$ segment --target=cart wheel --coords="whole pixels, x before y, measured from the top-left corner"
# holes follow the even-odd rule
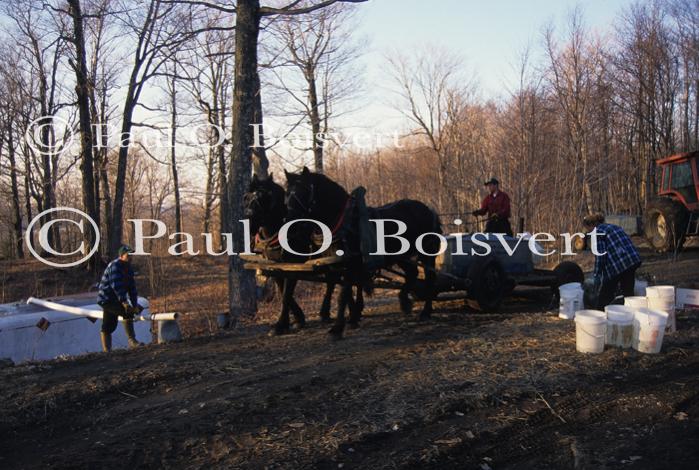
[[[469,288],[469,298],[475,301],[477,307],[482,311],[494,311],[498,309],[504,297],[508,284],[507,276],[500,262],[493,256],[475,258],[468,270],[467,278],[472,282]]]
[[[584,283],[584,275],[582,270],[575,262],[565,261],[559,264],[554,268],[553,273],[555,277],[554,283],[551,286],[553,290],[557,291],[559,286],[568,283],[575,282]]]

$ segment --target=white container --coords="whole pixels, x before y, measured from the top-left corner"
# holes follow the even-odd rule
[[[648,282],[643,280],[636,279],[634,285],[634,296],[646,296],[646,290],[648,286]]]
[[[579,297],[577,292],[573,290],[564,290],[560,292],[560,297],[559,318],[571,320],[575,318],[575,312],[582,309],[582,306],[579,301]]]
[[[661,348],[666,325],[669,315],[665,312],[648,308],[641,308],[636,310],[634,319],[633,342],[632,346],[635,350],[645,353],[659,353]]]
[[[632,346],[633,334],[633,323],[635,316],[635,309],[631,307],[622,305],[609,305],[605,307],[607,319],[606,344],[623,348],[629,348]]]
[[[663,311],[668,314],[668,320],[666,324],[666,333],[673,333],[676,331],[675,308],[675,286],[663,285],[661,286],[653,286],[647,288],[647,292],[648,308]]]
[[[577,303],[578,307],[573,310],[573,314],[570,318],[571,320],[574,316],[574,311],[580,310],[584,308],[584,291],[582,287],[581,283],[575,282],[563,284],[559,287],[559,293],[561,298],[565,297],[568,298],[574,293],[577,299]]]
[[[624,297],[624,306],[635,308],[647,308],[648,306],[647,298],[644,296],[633,296],[629,297]]]
[[[582,310],[576,312],[575,316],[576,330],[576,351],[584,353],[603,353],[606,336],[607,322],[607,318],[604,312],[593,310]]]

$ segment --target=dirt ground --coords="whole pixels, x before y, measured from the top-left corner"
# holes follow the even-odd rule
[[[225,305],[225,265],[199,265],[183,260],[184,265],[143,268],[153,277],[143,282],[156,287],[174,285],[165,296],[153,300],[171,308],[188,305],[200,308],[189,324],[189,338],[179,344],[151,345],[135,350],[0,368],[0,468],[139,468],[152,466],[183,468],[568,468],[696,468],[699,452],[699,312],[680,311],[677,333],[665,338],[662,354],[650,355],[610,347],[601,355],[576,354],[574,324],[552,315],[546,290],[518,290],[497,315],[466,310],[462,301],[439,302],[433,319],[424,323],[400,314],[394,294],[380,292],[370,301],[360,328],[348,331],[344,341],[330,342],[315,313],[318,295],[306,295],[302,304],[311,317],[307,329],[280,337],[268,337],[267,318],[247,322],[233,331],[215,334],[208,318]],[[688,249],[675,260],[645,253],[644,274],[658,281],[694,288],[699,277],[699,249]],[[276,308],[273,302],[263,307],[269,316]]]

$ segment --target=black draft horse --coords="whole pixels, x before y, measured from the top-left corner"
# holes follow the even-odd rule
[[[303,262],[307,259],[282,250],[277,235],[287,215],[287,209],[284,202],[285,192],[284,188],[273,181],[273,177],[271,173],[267,179],[259,179],[255,174],[244,197],[245,210],[244,215],[250,222],[250,229],[255,241],[255,250],[261,252],[263,256],[276,261],[295,262]],[[293,297],[297,280],[274,276],[273,279],[282,298],[282,307],[280,316],[272,329],[275,334],[279,335],[290,332],[290,322],[289,311],[293,314],[298,327],[302,328],[305,324],[305,317],[304,313]],[[335,288],[335,283],[327,283],[319,314],[322,322],[330,322],[330,310],[332,295]],[[298,237],[290,237],[289,242],[291,248],[297,252],[309,252],[309,242],[299,241]],[[352,310],[359,316],[363,307],[363,298],[360,290],[355,303],[351,298],[350,303]]]
[[[416,249],[416,242],[421,235],[428,232],[441,234],[441,224],[436,212],[420,201],[403,199],[380,207],[368,209],[372,219],[389,219],[403,222],[407,229],[401,236],[410,243],[406,253],[383,256],[375,269],[397,265],[405,274],[405,282],[400,291],[399,296],[401,310],[408,315],[412,310],[412,303],[409,293],[414,291],[418,277],[418,262],[422,263],[425,274],[424,306],[419,316],[421,320],[429,318],[432,311],[432,302],[435,295],[435,258],[441,244],[437,236],[422,236],[422,253]],[[287,180],[286,202],[288,220],[299,219],[312,219],[328,226],[333,228],[350,205],[348,201],[351,196],[341,186],[324,175],[310,172],[305,166],[300,174],[285,173]],[[341,339],[345,324],[345,310],[351,298],[352,285],[364,284],[373,274],[367,273],[360,254],[357,249],[360,243],[358,229],[354,228],[348,242],[350,252],[355,254],[345,257],[345,274],[342,280],[342,290],[339,297],[336,321],[329,333],[336,339]],[[401,251],[401,241],[393,237],[386,237],[385,244],[386,253],[397,253]]]

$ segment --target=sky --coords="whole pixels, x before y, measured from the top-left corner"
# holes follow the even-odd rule
[[[550,21],[560,30],[570,11],[579,5],[583,12],[585,24],[592,30],[604,34],[610,30],[618,13],[631,4],[633,0],[460,0],[370,0],[359,5],[360,27],[356,30],[358,37],[368,37],[370,50],[363,59],[366,69],[367,105],[362,111],[374,127],[385,129],[394,128],[398,121],[396,113],[389,105],[386,92],[385,55],[393,49],[409,54],[411,49],[425,45],[432,45],[447,49],[463,57],[467,74],[476,73],[483,98],[496,98],[505,94],[507,85],[515,83],[517,58],[527,44],[531,45],[533,54],[541,53],[542,30]]]

